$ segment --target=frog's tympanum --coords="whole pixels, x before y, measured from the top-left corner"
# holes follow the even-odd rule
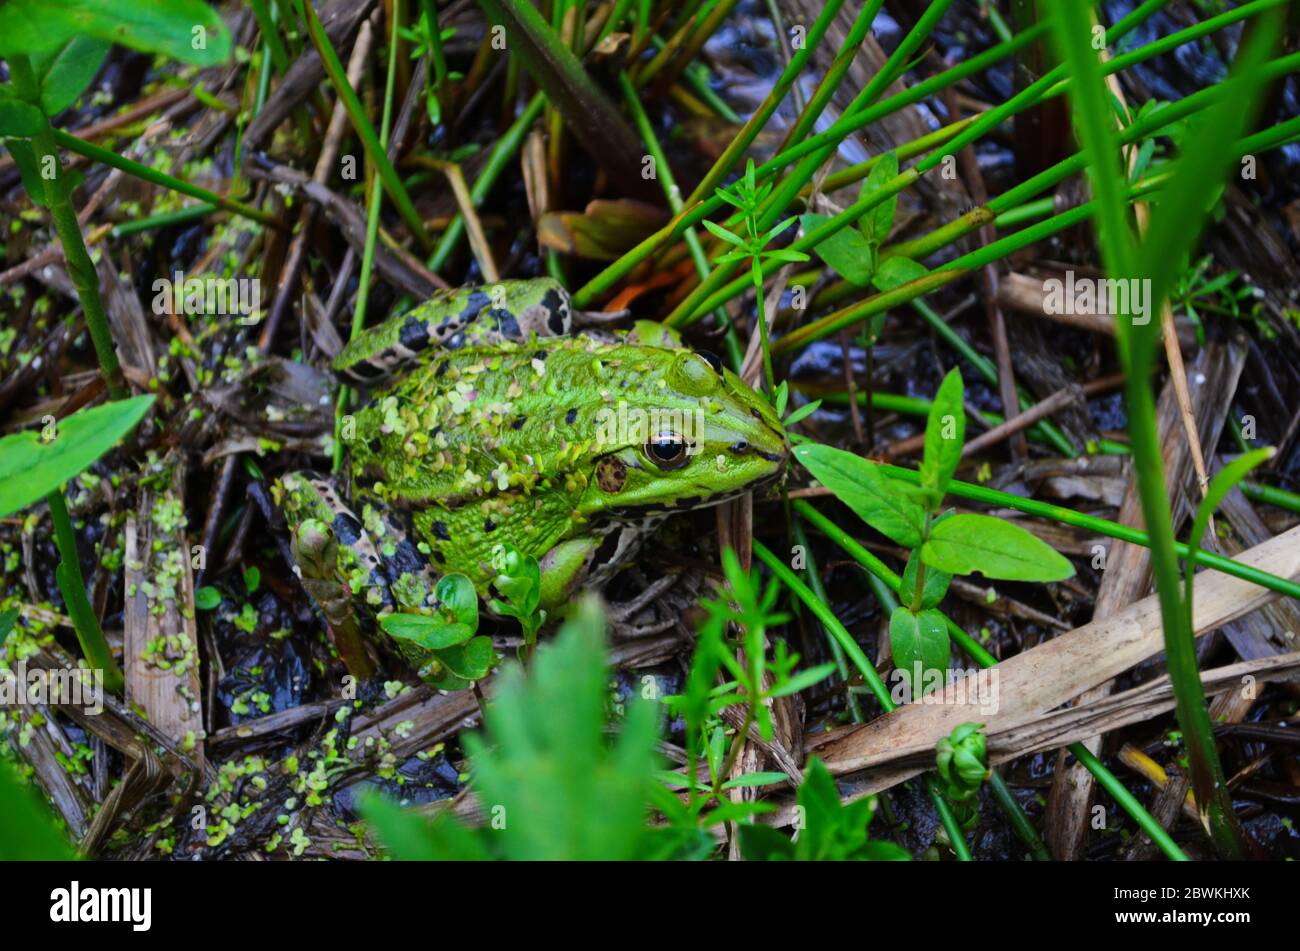
[[[340,351],[333,369],[370,392],[343,434],[349,457],[337,481],[306,472],[285,476],[276,489],[293,534],[291,547],[307,589],[333,629],[392,611],[431,611],[438,576],[460,571],[486,596],[493,575],[493,549],[505,542],[540,560],[543,608],[555,609],[578,587],[600,585],[631,557],[650,525],[665,514],[719,503],[780,477],[790,451],[782,426],[766,400],[710,355],[681,348],[672,332],[644,321],[626,334],[574,332],[569,298],[558,282],[538,279],[452,290],[365,333]],[[422,666],[417,647],[403,641],[398,647],[417,670]]]

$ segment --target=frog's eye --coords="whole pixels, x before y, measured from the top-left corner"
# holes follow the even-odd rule
[[[717,355],[709,351],[703,350],[695,351],[720,377],[723,373],[723,364],[721,358]]]
[[[649,440],[644,447],[645,454],[658,468],[670,470],[679,468],[685,465],[689,457],[687,442],[679,435],[669,432],[661,432]]]

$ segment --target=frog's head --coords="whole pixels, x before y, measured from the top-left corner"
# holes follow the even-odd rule
[[[626,392],[600,408],[595,417],[596,439],[593,474],[582,498],[581,509],[588,516],[626,519],[714,505],[780,477],[791,450],[783,428],[769,403],[712,355],[653,347],[629,347],[636,355],[625,361]]]

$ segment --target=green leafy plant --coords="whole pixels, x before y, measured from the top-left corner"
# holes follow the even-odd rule
[[[484,678],[497,660],[490,638],[477,634],[479,619],[477,592],[469,578],[460,573],[451,573],[440,578],[435,588],[436,603],[431,614],[395,613],[380,618],[380,627],[393,638],[409,642],[432,653],[443,670],[431,682],[441,689],[453,690],[466,688],[473,682]]]
[[[125,683],[86,594],[73,528],[62,494],[62,485],[83,471],[133,430],[155,400],[149,395],[108,403],[75,413],[53,427],[47,440],[33,431],[20,431],[0,439],[0,518],[12,514],[44,497],[48,502],[60,559],[55,575],[88,664],[103,670],[106,688],[120,694]]]
[[[1186,147],[1172,169],[1167,198],[1157,206],[1141,247],[1137,245],[1129,217],[1110,110],[1096,50],[1089,45],[1089,5],[1083,0],[1062,0],[1053,11],[1054,35],[1063,60],[1071,74],[1071,104],[1078,133],[1089,159],[1088,168],[1096,209],[1098,237],[1105,271],[1114,278],[1139,275],[1151,285],[1150,298],[1156,308],[1173,292],[1179,270],[1198,239],[1238,153],[1238,139],[1248,128],[1259,108],[1268,57],[1282,30],[1283,10],[1263,10],[1241,44],[1231,77],[1217,87],[1214,102],[1193,120],[1183,140]],[[1120,355],[1125,371],[1125,397],[1139,498],[1150,538],[1152,567],[1160,606],[1168,669],[1175,696],[1177,719],[1185,737],[1196,805],[1209,837],[1222,857],[1243,858],[1247,850],[1216,747],[1199,674],[1190,612],[1179,575],[1172,522],[1150,381],[1158,344],[1159,322],[1134,322],[1128,314],[1118,314],[1115,322]]]
[[[814,757],[809,762],[804,779],[797,792],[797,833],[793,840],[772,827],[753,823],[739,825],[740,852],[746,860],[837,861],[853,860],[890,861],[905,861],[911,858],[907,851],[892,841],[869,839],[868,828],[877,808],[876,796],[862,797],[847,804],[843,803],[830,772],[822,761]]]
[[[879,466],[849,452],[810,442],[797,447],[794,454],[809,472],[868,524],[910,551],[899,601],[890,618],[890,643],[895,665],[909,679],[918,668],[922,674],[946,668],[950,651],[947,622],[937,608],[945,593],[951,576],[979,573],[993,580],[1052,581],[1069,577],[1075,572],[1069,561],[1036,537],[1012,523],[983,514],[942,512],[943,501],[961,458],[965,435],[962,379],[955,368],[943,380],[929,409],[918,484],[913,485],[891,477]]]
[[[860,217],[857,228],[845,227],[815,246],[816,253],[841,277],[859,287],[874,287],[881,291],[891,290],[927,274],[928,270],[916,261],[904,256],[881,257],[880,251],[892,228],[897,206],[897,193],[888,191],[885,187],[900,174],[897,153],[889,152],[879,157],[862,183],[858,203],[868,201],[878,192],[888,195]],[[804,232],[813,232],[831,220],[831,216],[810,212],[800,216]]]
[[[980,787],[990,774],[987,763],[987,745],[982,723],[963,723],[936,744],[936,768],[941,781],[941,791],[952,806],[960,824],[968,831],[973,828],[978,818],[977,799]]]
[[[718,198],[738,209],[743,217],[746,232],[743,237],[707,219],[702,222],[706,229],[733,248],[718,259],[720,265],[749,260],[756,298],[756,310],[764,363],[764,378],[769,399],[776,389],[772,366],[763,291],[763,265],[765,261],[781,263],[800,263],[810,259],[802,252],[786,249],[768,249],[767,245],[794,222],[793,218],[785,219],[764,232],[758,224],[760,210],[772,191],[773,183],[757,186],[754,163],[751,158],[747,163],[744,175],[726,189],[719,188],[716,192]]]
[[[493,598],[490,603],[493,611],[500,615],[515,618],[520,624],[524,634],[523,660],[530,657],[536,643],[537,636],[547,617],[546,610],[540,609],[541,587],[540,565],[535,557],[523,554],[508,543],[493,548],[493,567],[497,573],[492,583],[500,598]]]
[[[483,827],[472,828],[446,813],[429,822],[373,794],[362,799],[362,812],[389,851],[399,859],[623,860],[658,856],[673,834],[652,828],[647,821],[656,768],[657,713],[655,704],[637,699],[629,704],[615,740],[608,739],[608,664],[602,611],[594,599],[585,599],[551,642],[540,648],[526,676],[523,666],[512,663],[503,670],[484,715],[484,734],[463,737],[475,791],[487,821]]]
[[[685,720],[687,756],[685,779],[688,799],[684,805],[673,797],[661,797],[660,806],[671,823],[679,828],[699,828],[752,815],[771,808],[759,802],[732,802],[722,794],[733,788],[761,786],[787,780],[785,773],[757,773],[734,777],[730,776],[751,728],[756,727],[760,737],[770,741],[775,733],[770,701],[807,689],[831,674],[836,667],[832,662],[796,672],[799,658],[779,639],[768,653],[768,630],[788,620],[789,614],[773,611],[781,588],[775,577],[761,587],[755,573],[743,571],[734,550],[724,548],[722,560],[726,584],[718,588],[717,596],[701,602],[708,615],[700,628],[696,648],[682,693],[663,699],[670,710]],[[664,774],[665,782],[679,786],[683,780],[676,774]],[[701,758],[707,771],[707,781],[699,781]],[[733,725],[722,714],[733,707]],[[729,630],[738,632],[736,639],[729,638]],[[734,720],[740,720],[740,727],[733,730]]]

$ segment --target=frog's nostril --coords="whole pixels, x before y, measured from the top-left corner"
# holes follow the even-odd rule
[[[747,452],[750,447],[748,441],[742,438],[733,443],[730,448],[733,452],[738,454]]]

